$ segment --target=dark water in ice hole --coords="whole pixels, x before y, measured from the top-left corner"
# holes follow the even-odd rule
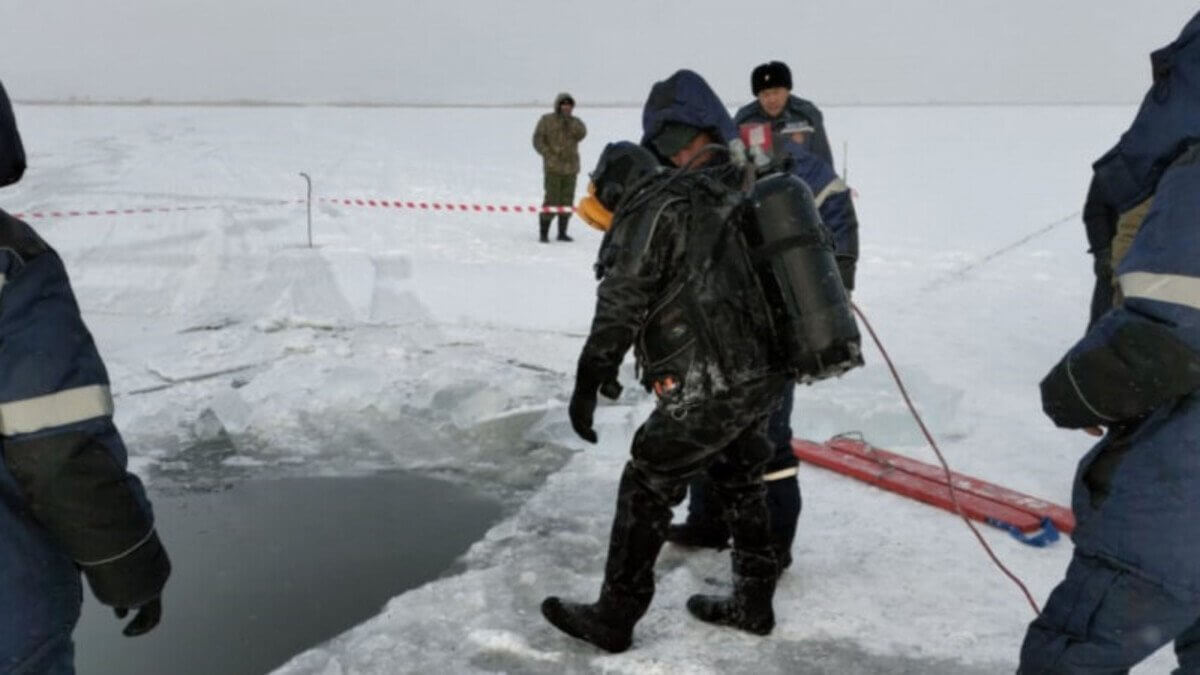
[[[308,647],[315,646],[378,613],[391,597],[438,577],[501,516],[501,505],[462,486],[410,474],[394,473],[364,477],[342,478],[296,478],[248,481],[218,492],[151,492],[160,533],[172,558],[173,573],[165,592],[163,621],[152,633],[133,639],[120,635],[122,623],[85,593],[84,613],[75,632],[77,670],[80,675],[159,675],[233,675],[266,673]]]

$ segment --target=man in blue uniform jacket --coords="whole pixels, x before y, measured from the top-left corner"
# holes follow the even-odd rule
[[[1195,15],[1172,44],[1151,54],[1154,82],[1133,123],[1114,148],[1095,164],[1092,190],[1123,214],[1149,200],[1151,204],[1129,247],[1114,271],[1120,303],[1097,319],[1041,383],[1043,408],[1057,425],[1106,435],[1079,463],[1073,493],[1075,553],[1064,578],[1028,630],[1021,652],[1020,674],[1123,673],[1173,639],[1181,673],[1200,673],[1200,14]]]
[[[832,236],[838,269],[847,292],[853,291],[858,251],[858,223],[849,188],[827,162],[809,150],[804,142],[815,130],[806,122],[790,122],[777,131],[772,144],[775,160],[804,182],[811,190],[822,221]],[[794,406],[794,380],[788,380],[783,389],[781,405],[768,419],[767,435],[775,453],[765,466],[763,478],[766,485],[772,540],[782,570],[792,564],[792,549],[803,504],[798,479],[798,461],[793,452],[791,420]],[[707,478],[702,475],[690,481],[687,521],[670,526],[666,540],[678,545],[690,547],[727,548],[731,533],[721,518],[722,508]]]
[[[777,131],[787,124],[800,122],[810,125],[812,129],[803,140],[803,146],[833,168],[834,164],[821,110],[814,103],[792,93],[793,85],[792,72],[785,62],[772,61],[758,66],[751,73],[751,89],[755,100],[739,108],[734,117],[734,123],[739,126],[749,123],[769,123]]]
[[[57,674],[74,672],[71,634],[81,612],[81,570],[98,601],[112,607],[120,619],[133,609],[136,613],[123,632],[128,636],[143,634],[157,625],[161,615],[161,593],[170,571],[169,559],[156,533],[150,507],[139,479],[126,471],[126,451],[112,419],[113,406],[104,365],[80,314],[61,259],[27,224],[0,210],[0,673]],[[25,157],[8,98],[0,86],[0,187],[17,182],[25,170]]]

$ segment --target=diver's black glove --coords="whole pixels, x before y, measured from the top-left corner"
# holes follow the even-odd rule
[[[602,384],[599,389],[600,394],[612,400],[618,399],[623,391],[623,387],[614,378]]]
[[[597,395],[601,382],[588,368],[581,363],[577,372],[575,386],[569,405],[568,412],[573,429],[583,439],[591,443],[597,443],[598,437],[593,428],[593,417],[597,402]]]
[[[138,612],[122,631],[125,636],[133,637],[145,634],[157,626],[161,618],[162,610],[161,598],[156,598],[138,608]],[[129,608],[123,607],[115,607],[114,612],[118,619],[124,619],[129,612]]]
[[[613,400],[617,399],[622,391],[622,387],[613,376],[605,377],[600,375],[591,367],[581,362],[577,370],[575,388],[569,404],[568,413],[574,430],[582,439],[595,444],[599,438],[593,428],[593,417],[597,402],[597,392]]]

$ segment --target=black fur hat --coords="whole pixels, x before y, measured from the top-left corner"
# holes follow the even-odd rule
[[[756,96],[762,90],[774,87],[782,87],[792,90],[792,77],[789,67],[781,61],[771,61],[771,62],[759,65],[752,72],[751,81],[752,93]]]

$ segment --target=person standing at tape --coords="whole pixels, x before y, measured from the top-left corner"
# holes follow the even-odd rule
[[[557,95],[554,102],[554,111],[543,115],[536,126],[532,140],[534,148],[543,160],[544,186],[544,198],[543,205],[564,208],[558,214],[558,241],[573,241],[567,232],[580,164],[578,145],[586,136],[586,127],[582,121],[573,115],[575,102],[571,94],[563,92]],[[539,215],[539,242],[549,243],[548,233],[555,214],[544,212]]]
[[[1200,672],[1200,235],[1200,13],[1195,14],[1175,42],[1151,54],[1153,82],[1133,122],[1115,147],[1093,164],[1092,199],[1100,198],[1120,215],[1116,236],[1128,241],[1114,246],[1117,304],[1096,318],[1086,333],[1040,383],[1043,409],[1057,426],[1104,436],[1078,463],[1071,501],[1078,524],[1072,535],[1075,549],[1062,582],[1052,591],[1039,616],[1029,625],[1020,652],[1019,675],[1124,673],[1172,640],[1181,674]]]
[[[0,209],[0,673],[73,674],[74,649],[71,634],[81,612],[81,570],[97,600],[113,608],[119,619],[136,612],[122,632],[129,637],[154,629],[162,614],[161,593],[172,568],[157,534],[151,509],[140,480],[126,470],[126,450],[112,419],[113,406],[105,367],[83,321],[60,256],[28,225]],[[25,156],[8,98],[0,85],[0,187],[18,182],[25,170]]]

